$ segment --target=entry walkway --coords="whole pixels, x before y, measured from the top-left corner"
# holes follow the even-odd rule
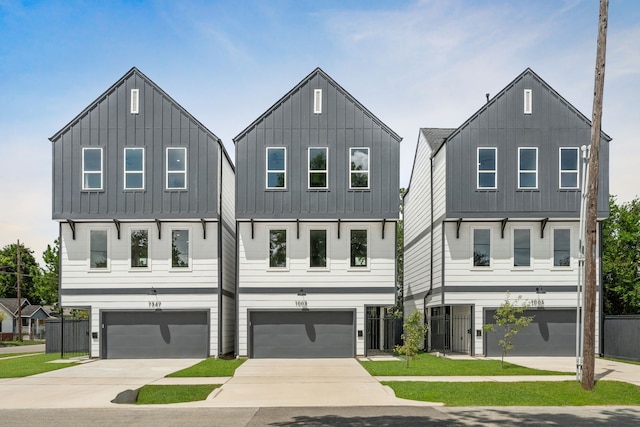
[[[204,406],[223,407],[269,407],[302,406],[306,407],[315,406],[433,406],[434,404],[396,398],[392,390],[382,385],[361,366],[356,359],[249,359],[237,369],[234,376],[208,398]]]

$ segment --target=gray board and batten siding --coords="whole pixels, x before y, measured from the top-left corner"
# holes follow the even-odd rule
[[[62,129],[49,139],[53,142],[53,220],[85,220],[111,218],[122,219],[166,219],[217,218],[219,201],[219,152],[223,153],[225,160],[233,166],[220,139],[204,126],[147,77],[134,67]],[[187,147],[187,190],[165,190],[166,147]],[[82,191],[82,147],[103,148],[103,190]],[[124,147],[144,148],[145,190],[124,190]],[[137,114],[131,114],[131,89],[139,89],[139,110]]]
[[[236,218],[241,219],[398,219],[399,159],[400,137],[377,118],[322,70],[317,68],[234,139],[236,150],[237,177],[236,182]],[[366,190],[349,190],[349,149],[353,147],[370,147],[370,188]],[[328,189],[308,189],[307,178],[308,147],[328,147]],[[266,147],[286,147],[286,189],[266,190]],[[315,89],[322,89],[322,112],[314,115],[313,106]]]
[[[451,218],[495,218],[499,217],[518,218],[577,218],[579,214],[581,191],[560,189],[559,182],[559,147],[577,147],[590,144],[591,122],[530,69],[526,70],[488,102],[476,113],[446,139],[446,217]],[[477,147],[497,147],[497,190],[478,190],[476,181]],[[538,188],[534,190],[518,190],[518,147],[538,147]],[[598,208],[598,218],[608,217],[609,178],[609,136],[601,132]],[[532,89],[532,114],[523,114],[523,98],[525,89]]]

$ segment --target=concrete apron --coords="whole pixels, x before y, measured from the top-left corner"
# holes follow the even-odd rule
[[[249,359],[235,371],[235,375],[218,390],[210,395],[205,404],[200,406],[217,407],[254,407],[329,406],[374,406],[378,405],[405,406],[433,406],[439,404],[398,399],[390,388],[382,385],[361,366],[356,359]]]
[[[152,383],[168,374],[193,365],[203,359],[149,359],[145,360],[110,359],[106,360],[97,360],[71,367],[23,378],[6,379],[0,382],[0,409],[41,408],[90,408],[113,407],[117,404],[110,403],[118,394],[128,389],[134,390],[146,384]]]

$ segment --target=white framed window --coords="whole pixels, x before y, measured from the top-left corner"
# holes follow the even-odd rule
[[[139,114],[139,89],[131,89],[131,114]]]
[[[308,147],[308,189],[328,189],[328,147]]]
[[[130,268],[133,270],[147,270],[150,268],[149,251],[149,238],[150,232],[148,228],[132,228],[130,231]]]
[[[314,95],[313,108],[314,114],[321,114],[322,112],[322,89],[314,89]]]
[[[369,156],[370,152],[368,147],[352,147],[350,150],[350,166],[349,189],[370,189],[370,167]]]
[[[472,236],[473,240],[472,243],[473,265],[476,268],[491,267],[491,228],[474,228],[472,230]]]
[[[190,270],[192,263],[190,232],[191,230],[187,228],[175,228],[171,230],[171,270]]]
[[[559,181],[561,189],[579,189],[579,153],[580,151],[578,147],[561,147],[559,153]]]
[[[286,147],[266,147],[266,189],[286,189]]]
[[[535,147],[518,147],[518,189],[538,189],[538,149]]]
[[[309,269],[314,270],[329,270],[329,263],[328,228],[314,228],[309,228]]]
[[[497,148],[491,147],[478,147],[477,152],[477,189],[497,189]]]
[[[93,228],[89,230],[89,269],[93,271],[109,271],[109,254],[108,250],[109,244],[109,230],[106,228]]]
[[[524,101],[524,114],[532,114],[532,89],[524,89],[523,99]]]
[[[512,232],[513,252],[513,267],[524,267],[528,268],[531,267],[531,228],[514,228]]]
[[[571,267],[571,228],[553,228],[553,267],[556,268]]]
[[[82,190],[103,190],[103,148],[96,148],[82,147]]]
[[[141,190],[145,188],[144,175],[144,148],[124,148],[124,190]]]
[[[166,190],[183,190],[187,188],[187,147],[166,147]]]
[[[368,270],[370,266],[369,259],[369,228],[349,228],[350,246],[350,269],[355,270]]]
[[[267,230],[268,236],[268,248],[269,252],[268,265],[268,270],[288,270],[289,266],[288,239],[288,227],[274,227]]]

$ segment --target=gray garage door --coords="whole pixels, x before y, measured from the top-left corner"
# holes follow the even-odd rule
[[[289,312],[250,312],[251,330],[251,357],[258,358],[324,358],[355,357],[355,336],[354,315],[352,311],[293,311]]]
[[[103,330],[103,349],[102,353],[104,358],[199,358],[208,356],[208,317],[206,311],[153,311],[151,312],[104,312],[102,316]]]
[[[517,334],[514,339],[514,349],[509,351],[507,355],[518,356],[575,356],[576,322],[576,310],[566,309],[555,310],[551,309],[541,310],[537,309],[525,312],[525,314],[535,316],[532,323]],[[486,333],[487,356],[500,356],[503,352],[497,341],[501,336],[500,327],[496,326],[496,333]],[[495,323],[493,316],[496,310],[486,310],[485,315],[485,323]]]

